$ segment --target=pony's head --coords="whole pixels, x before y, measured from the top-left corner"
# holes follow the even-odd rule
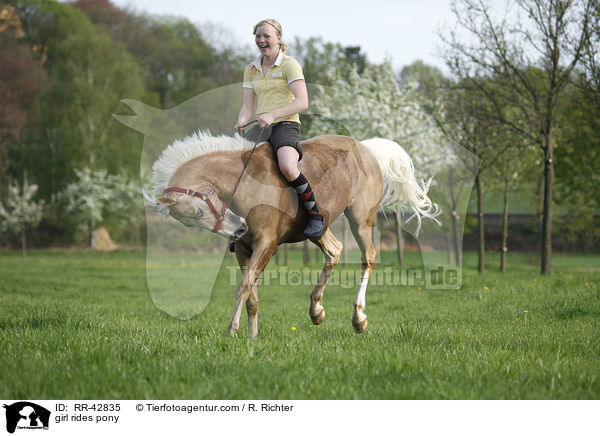
[[[248,227],[244,218],[235,214],[227,208],[225,203],[216,195],[214,187],[209,185],[200,187],[196,190],[176,188],[167,188],[165,196],[156,199],[159,205],[168,207],[170,215],[183,224],[188,227],[204,227],[216,233],[230,238],[239,239],[248,231]]]
[[[150,196],[144,194],[149,203],[150,208],[164,214],[167,208],[170,215],[188,227],[205,227],[218,234],[237,239],[244,235],[248,229],[247,225],[243,217],[238,216],[228,209],[217,195],[218,189],[209,182],[201,178],[197,171],[190,171],[184,167],[189,162],[196,158],[213,152],[231,150],[242,150],[251,148],[253,144],[238,135],[231,137],[222,135],[214,137],[206,130],[205,132],[197,132],[182,140],[178,140],[163,150],[159,158],[154,161],[152,168],[153,196],[161,193],[162,197],[155,200]]]

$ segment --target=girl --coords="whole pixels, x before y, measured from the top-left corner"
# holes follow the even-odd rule
[[[308,95],[301,66],[295,59],[284,54],[288,48],[282,41],[282,29],[280,23],[273,19],[265,19],[256,24],[254,28],[255,42],[261,53],[245,70],[243,84],[243,105],[233,131],[242,133],[241,128],[252,118],[256,98],[257,125],[250,129],[245,138],[253,141],[269,141],[273,147],[281,173],[298,194],[299,200],[309,212],[309,222],[303,234],[308,238],[315,238],[321,236],[324,226],[324,220],[317,207],[310,184],[298,168],[297,162],[302,158],[302,150],[300,144],[300,123],[298,113],[308,109]]]

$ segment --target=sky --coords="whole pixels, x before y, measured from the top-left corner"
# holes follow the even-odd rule
[[[253,46],[254,40],[252,30],[255,23],[266,18],[276,18],[283,26],[283,41],[292,41],[296,35],[302,39],[319,35],[325,42],[338,42],[345,46],[361,46],[369,61],[379,63],[387,58],[391,60],[395,71],[418,60],[445,70],[444,63],[436,54],[441,43],[437,30],[454,22],[450,7],[450,0],[369,0],[358,2],[336,0],[268,1],[257,2],[233,0],[192,1],[186,0],[110,0],[119,7],[130,6],[134,11],[160,15],[166,14],[185,17],[195,24],[212,23],[221,28],[221,32],[215,32],[215,36],[225,44]]]

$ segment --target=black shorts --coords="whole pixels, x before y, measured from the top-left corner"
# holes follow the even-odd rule
[[[292,146],[299,154],[299,161],[302,159],[303,155],[302,149],[300,143],[300,123],[289,121],[283,121],[271,125],[263,130],[257,125],[255,125],[245,133],[245,138],[253,142],[257,141],[262,142],[266,141],[270,142],[276,155],[279,148],[286,146]]]

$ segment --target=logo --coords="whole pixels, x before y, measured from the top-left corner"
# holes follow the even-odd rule
[[[7,431],[11,434],[15,432],[15,429],[48,429],[50,416],[51,412],[48,410],[34,403],[22,401],[24,402],[18,402],[11,405],[2,405],[6,410],[6,425]]]

